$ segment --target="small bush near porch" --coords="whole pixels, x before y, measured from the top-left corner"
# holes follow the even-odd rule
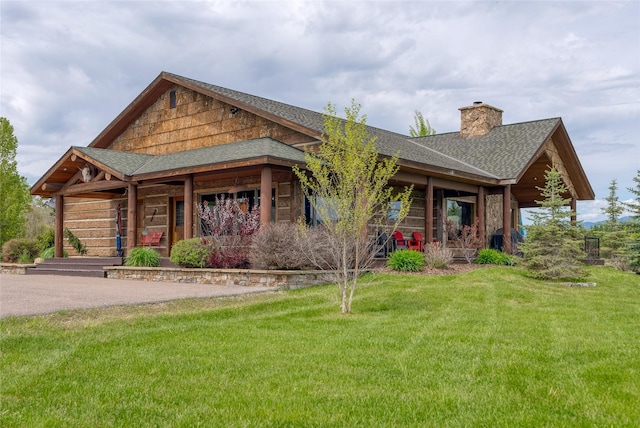
[[[596,287],[567,287],[530,278],[519,268],[489,267],[459,275],[437,276],[378,274],[363,277],[351,317],[335,311],[341,302],[333,286],[224,299],[194,299],[151,305],[62,312],[45,316],[0,319],[0,396],[2,404],[0,427],[44,426],[612,426],[637,426],[640,421],[640,348],[638,276],[602,267],[588,267]]]

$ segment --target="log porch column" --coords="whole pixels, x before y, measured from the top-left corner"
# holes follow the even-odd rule
[[[511,184],[507,184],[503,190],[503,252],[510,254],[511,252],[511,210]]]
[[[260,201],[260,225],[262,226],[271,223],[271,206],[272,184],[272,169],[268,166],[264,166],[261,172]]]
[[[433,217],[433,179],[430,175],[427,179],[427,183],[425,197],[425,244],[429,244],[433,242],[434,238],[433,233],[434,218]]]
[[[571,200],[570,205],[572,213],[571,218],[571,223],[574,227],[577,223],[577,201],[575,197],[572,197]]]
[[[59,258],[63,257],[63,233],[64,229],[63,225],[64,209],[64,197],[61,195],[55,195],[55,205],[54,246],[54,257]]]
[[[185,180],[184,187],[184,239],[191,239],[193,236],[193,208],[194,204],[193,197],[193,176],[189,174]]]
[[[127,190],[128,197],[127,216],[127,255],[137,244],[137,185],[133,184],[129,184]]]
[[[478,233],[482,243],[483,249],[486,245],[487,241],[486,237],[485,206],[485,189],[483,186],[479,186],[478,190],[477,199],[477,207],[478,229]]]

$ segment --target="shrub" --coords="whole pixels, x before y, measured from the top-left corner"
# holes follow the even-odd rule
[[[216,197],[211,205],[207,200],[198,206],[198,217],[206,240],[214,244],[210,246],[209,257],[207,261],[209,266],[219,268],[239,268],[249,266],[249,253],[252,237],[260,228],[260,211],[257,205],[250,209],[245,201],[224,197],[220,198]]]
[[[632,238],[628,244],[629,248],[629,267],[633,272],[640,273],[640,234]]]
[[[39,257],[44,259],[49,258],[54,258],[55,256],[55,248],[52,246],[45,249],[40,252]],[[68,257],[68,252],[65,250],[63,250],[63,257]]]
[[[345,243],[323,225],[311,227],[299,223],[295,235],[294,249],[298,252],[303,267],[310,267],[315,269],[324,270],[338,271],[343,268],[352,269],[355,267],[355,261],[356,247],[360,244],[360,256],[366,254],[363,246],[371,248],[369,239],[355,240],[350,240]],[[362,258],[360,261],[360,268],[364,267]],[[347,257],[343,257],[343,250],[345,251]]]
[[[445,247],[438,241],[425,245],[424,254],[424,258],[426,265],[433,268],[444,269],[448,267],[453,261],[453,253],[451,249]]]
[[[405,272],[419,272],[424,266],[425,262],[423,253],[415,250],[399,250],[392,253],[387,261],[387,265],[393,269],[393,270]]]
[[[516,263],[516,258],[501,251],[494,249],[483,249],[478,252],[478,255],[476,261],[477,264],[488,264],[499,265],[512,266]]]
[[[156,267],[160,266],[160,254],[155,249],[148,247],[139,247],[132,249],[125,259],[125,266],[146,267]]]
[[[462,225],[459,230],[458,227],[453,221],[448,220],[446,223],[449,239],[453,240],[456,244],[456,247],[462,249],[462,254],[466,261],[470,264],[472,263],[477,251],[482,245],[482,241],[479,235],[478,228],[479,230],[479,221],[477,218],[473,225]]]
[[[208,240],[200,238],[194,238],[190,239],[179,241],[172,246],[170,257],[171,262],[184,267],[195,268],[202,268],[207,266],[212,253],[212,247]]]
[[[307,263],[306,258],[302,256],[297,238],[297,225],[289,223],[273,223],[263,227],[254,235],[249,256],[249,260],[252,266],[259,269],[302,269]]]
[[[208,266],[215,268],[223,268],[227,269],[240,268],[247,268],[249,264],[250,240],[244,239],[240,239],[241,241],[245,241],[245,244],[237,244],[238,240],[233,239],[234,243],[233,245],[218,247],[214,248],[211,253],[208,262]]]
[[[22,238],[18,238],[6,241],[2,247],[2,258],[4,262],[13,263],[31,263],[38,256],[39,250],[36,241]]]
[[[54,229],[50,228],[41,233],[35,238],[38,245],[39,251],[44,251],[50,248],[54,247],[55,241],[55,234]]]

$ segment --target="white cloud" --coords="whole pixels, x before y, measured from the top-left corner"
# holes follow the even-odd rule
[[[459,129],[459,108],[479,99],[504,110],[504,123],[562,116],[578,154],[598,198],[605,196],[610,179],[618,178],[621,199],[640,165],[640,4],[636,1],[585,2],[332,2],[110,2],[52,1],[44,2],[1,2],[1,114],[12,122],[19,140],[19,170],[34,183],[70,145],[86,145],[163,70],[320,111],[329,100],[342,108],[356,98],[371,125],[405,133],[413,123],[414,109],[420,109],[439,133]],[[579,204],[579,210],[595,218],[599,201]]]

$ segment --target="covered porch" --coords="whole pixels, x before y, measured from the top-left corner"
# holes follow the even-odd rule
[[[304,154],[299,150],[270,139],[260,139],[202,149],[157,156],[90,148],[72,147],[32,189],[32,193],[55,199],[55,257],[62,257],[64,228],[72,228],[79,238],[91,242],[89,255],[114,256],[117,251],[117,236],[120,232],[122,245],[128,251],[140,245],[142,237],[151,232],[162,233],[162,239],[156,244],[161,254],[168,256],[173,242],[197,236],[199,227],[194,209],[200,203],[216,195],[245,199],[252,204],[260,205],[260,219],[263,224],[280,219],[285,221],[295,218],[298,204],[291,201],[299,196],[294,192],[291,165],[304,165]],[[261,203],[262,195],[269,195],[270,204]],[[117,214],[121,214],[120,230],[117,225]]]

